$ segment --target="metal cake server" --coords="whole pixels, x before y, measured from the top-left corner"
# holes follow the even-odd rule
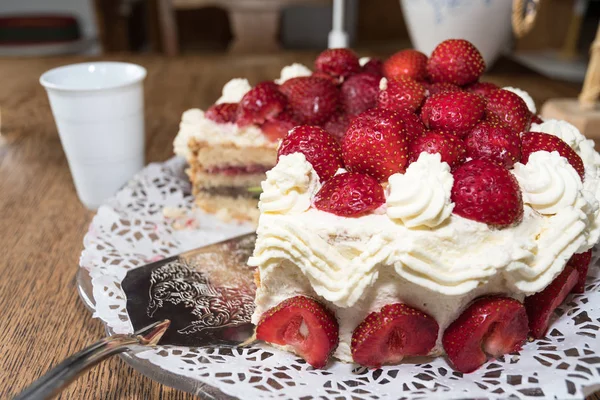
[[[254,325],[249,321],[254,309],[255,286],[253,276],[254,270],[246,265],[253,250],[257,235],[252,233],[193,250],[130,270],[121,284],[127,298],[127,313],[136,333],[127,335],[112,335],[73,355],[52,369],[17,396],[14,400],[46,399],[56,394],[83,372],[94,365],[112,355],[149,346],[162,345],[179,345],[199,347],[216,345],[223,346],[242,345],[253,339]]]

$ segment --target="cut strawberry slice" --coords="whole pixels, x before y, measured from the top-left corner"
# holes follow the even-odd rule
[[[577,284],[574,287],[572,291],[574,293],[585,293],[585,283],[590,262],[591,262],[592,251],[591,249],[583,253],[574,254],[568,262],[566,263],[578,271],[579,275]]]
[[[298,355],[315,368],[322,368],[326,365],[329,358],[338,345],[338,336],[339,332],[338,323],[334,314],[320,303],[310,298],[302,296],[297,296],[286,300],[264,313],[259,322],[256,329],[256,338],[274,344],[291,346]]]
[[[468,307],[445,331],[442,339],[442,343],[449,359],[454,368],[463,373],[469,373],[480,367],[487,359],[486,353],[493,357],[497,357],[519,350],[526,339],[529,328],[526,309],[518,300],[502,297],[485,297],[477,300]]]
[[[564,300],[578,282],[579,276],[579,272],[568,264],[560,275],[542,291],[526,298],[524,303],[527,310],[527,314],[529,318],[529,327],[531,331],[531,335],[536,339],[544,337],[548,328],[550,318],[557,307],[561,305]]]

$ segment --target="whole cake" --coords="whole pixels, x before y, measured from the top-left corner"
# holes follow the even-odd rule
[[[371,367],[400,362],[404,357],[445,355],[455,370],[473,372],[489,358],[518,351],[528,338],[541,338],[546,334],[553,312],[570,292],[583,292],[592,249],[600,236],[600,156],[594,151],[594,143],[565,121],[542,121],[535,113],[535,104],[525,92],[478,81],[486,66],[476,47],[464,40],[446,40],[428,57],[414,50],[399,51],[379,66],[384,79],[371,72],[378,82],[373,105],[355,113],[342,109],[349,121],[342,136],[310,124],[294,127],[279,145],[276,166],[266,173],[259,204],[260,216],[256,246],[248,264],[256,267],[256,338],[296,353],[315,367],[324,367],[331,357]],[[316,60],[317,71],[335,82],[342,93],[346,82],[359,75],[357,57],[349,50],[334,49],[326,51]],[[363,92],[357,84],[357,97]],[[370,88],[363,97],[370,98]]]

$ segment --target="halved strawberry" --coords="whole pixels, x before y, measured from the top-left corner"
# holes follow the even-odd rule
[[[413,49],[406,49],[398,52],[389,57],[383,64],[383,75],[389,79],[397,79],[401,77],[406,76],[418,81],[424,80],[426,76],[427,55]]]
[[[371,312],[352,333],[351,348],[353,359],[358,364],[373,368],[378,368],[385,364],[398,364],[405,356],[425,356],[434,348],[437,339],[439,327],[434,318],[416,309],[401,303],[384,305],[379,312]]]
[[[462,86],[476,81],[482,74],[485,69],[485,62],[481,54],[473,44],[463,39],[448,39],[439,44],[433,51],[427,63],[427,71],[429,79],[433,82],[447,82]]]
[[[362,72],[371,74],[379,78],[383,77],[383,62],[378,58],[371,58],[362,68]]]
[[[583,181],[585,174],[585,169],[582,161],[579,155],[564,141],[556,136],[545,133],[535,132],[527,132],[521,135],[522,151],[522,163],[527,164],[530,154],[537,151],[545,151],[549,152],[556,151],[569,162],[578,173]]]
[[[355,117],[343,138],[342,145],[342,152],[345,166],[349,171],[369,174],[381,182],[386,181],[389,176],[397,172],[404,172],[407,164],[408,152],[408,141],[401,115],[391,110],[383,109],[371,109]]]
[[[589,266],[591,261],[592,251],[591,249],[587,251],[582,253],[574,254],[567,263],[570,266],[579,272],[577,284],[573,287],[572,292],[577,293],[585,293],[585,283]]]
[[[493,83],[489,82],[476,82],[471,84],[464,87],[466,91],[480,95],[486,98],[490,94],[494,91],[500,89],[500,87]]]
[[[285,138],[290,130],[299,124],[297,119],[294,114],[289,111],[284,111],[279,114],[273,118],[266,121],[261,125],[261,129],[264,135],[270,140],[274,142],[280,139]]]
[[[516,94],[506,90],[500,89],[489,93],[486,97],[487,101],[486,106],[486,115],[492,114],[497,117],[506,126],[519,134],[528,130],[531,123],[531,113],[522,98]]]
[[[313,299],[302,296],[297,296],[283,301],[263,314],[256,328],[256,339],[283,346],[291,346],[298,355],[315,368],[324,368],[330,356],[337,347],[339,341],[338,337],[339,331],[338,323],[334,314],[323,305]]]
[[[237,122],[238,126],[245,126],[251,124],[261,124],[268,119],[276,116],[286,108],[287,102],[286,97],[280,93],[276,84],[270,81],[258,83],[255,87],[245,94],[239,104],[239,108]]]
[[[218,123],[230,123],[235,122],[237,117],[239,105],[238,103],[223,103],[219,104],[216,104],[207,109],[204,115],[208,119],[209,119]]]
[[[462,136],[467,133],[483,118],[485,107],[485,101],[481,96],[466,92],[443,92],[431,96],[425,100],[421,112],[421,117],[425,125],[431,129],[436,129],[449,130],[457,133]]]
[[[299,119],[301,123],[318,125],[324,123],[337,110],[339,103],[339,92],[336,86],[326,79],[311,76],[309,77],[299,77],[290,79],[283,83],[280,87],[281,92],[286,96],[293,111]]]
[[[371,74],[365,73],[361,73],[348,77],[341,86],[340,93],[341,103],[345,112],[350,115],[356,115],[362,112],[375,107],[377,104],[377,98],[379,90],[379,83],[380,79]]]
[[[461,139],[450,133],[446,133],[441,131],[433,131],[415,139],[409,144],[409,162],[411,163],[416,161],[422,152],[426,152],[431,154],[440,153],[442,161],[448,163],[451,169],[454,169],[464,162],[466,153],[464,143]]]
[[[320,127],[304,125],[297,126],[291,130],[281,143],[278,150],[278,158],[283,155],[299,152],[304,154],[308,162],[311,163],[322,182],[330,178],[336,173],[338,169],[343,167],[342,156],[340,146],[336,139]]]
[[[404,124],[406,132],[407,138],[409,142],[415,139],[424,135],[427,131],[427,129],[422,122],[420,118],[417,114],[413,113],[406,113],[402,115],[402,120]]]
[[[331,76],[338,77],[347,77],[353,74],[360,72],[361,69],[358,58],[352,50],[345,48],[336,48],[334,49],[327,49],[318,55],[315,62],[315,70],[323,72]]]
[[[324,184],[314,197],[314,206],[319,210],[345,217],[356,217],[364,215],[376,209],[385,203],[385,199],[384,190],[377,180],[366,174],[347,172],[332,177]]]
[[[451,199],[455,204],[454,213],[466,218],[498,227],[505,227],[520,221],[523,215],[523,205],[521,192],[515,177],[504,168],[489,161],[481,160],[472,160],[458,167],[454,172],[454,182],[451,193]]]
[[[555,309],[560,306],[567,296],[578,283],[579,276],[579,272],[571,266],[566,265],[564,270],[542,291],[530,296],[526,297],[524,302],[529,320],[529,326],[532,336],[537,339],[544,337],[548,329],[550,319]]]
[[[412,78],[404,76],[397,78],[382,80],[377,98],[377,107],[389,109],[402,113],[411,112],[415,112],[420,106],[425,98],[425,90],[423,86]]]
[[[487,354],[493,357],[497,357],[520,350],[527,337],[528,329],[528,321],[525,307],[517,300],[510,298],[496,296],[477,299],[447,328],[443,335],[442,342],[448,358],[456,370],[465,373],[474,371],[487,361]]]
[[[430,97],[430,96],[438,93],[447,92],[458,92],[463,90],[462,88],[454,84],[446,82],[438,82],[436,83],[422,83],[426,90],[426,97]]]
[[[487,160],[509,169],[517,162],[521,159],[520,139],[518,135],[509,129],[502,125],[483,121],[478,123],[466,137],[465,142],[468,157],[475,159]]]
[[[351,117],[347,115],[344,111],[338,109],[331,117],[323,126],[323,128],[340,142],[342,139],[351,121]]]

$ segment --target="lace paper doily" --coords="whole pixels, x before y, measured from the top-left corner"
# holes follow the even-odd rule
[[[443,357],[420,364],[406,364],[373,370],[336,362],[324,370],[317,370],[292,355],[261,344],[246,348],[199,348],[163,346],[135,354],[163,369],[213,387],[228,395],[248,399],[377,399],[400,398],[410,399],[440,397],[451,399],[480,398],[580,398],[600,388],[600,264],[599,252],[595,249],[584,295],[571,295],[557,313],[561,316],[554,322],[546,339],[526,344],[520,354],[510,355],[489,362],[474,373],[464,375],[451,369]],[[251,226],[224,224],[211,216],[193,213],[188,181],[183,173],[184,161],[174,158],[164,163],[149,165],[112,199],[98,210],[85,237],[80,266],[90,272],[96,306],[94,316],[100,319],[116,333],[131,333],[133,329],[126,311],[126,300],[120,284],[128,270],[165,257],[251,231]],[[164,207],[188,210],[182,214],[164,215]]]

